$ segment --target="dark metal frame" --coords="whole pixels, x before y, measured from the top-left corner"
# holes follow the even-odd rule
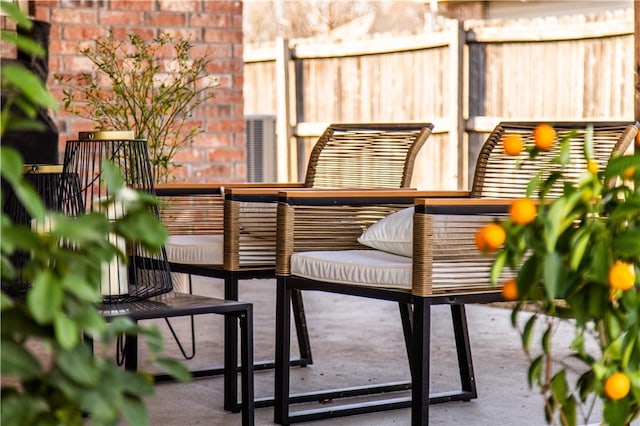
[[[470,303],[486,303],[502,300],[501,291],[464,294],[440,294],[427,297],[415,296],[408,292],[344,284],[329,283],[296,277],[278,276],[276,311],[276,333],[275,402],[274,421],[278,424],[287,425],[295,423],[410,407],[412,411],[412,425],[428,425],[429,404],[456,401],[467,401],[477,398],[476,385],[472,362],[471,350],[464,305]],[[297,290],[313,290],[397,302],[401,307],[412,306],[407,311],[410,328],[410,336],[405,331],[411,374],[411,383],[395,383],[291,395],[289,391],[290,371],[286,361],[290,354],[290,314],[289,306],[291,294]],[[451,310],[461,383],[461,390],[433,394],[429,394],[430,323],[431,305],[449,304]],[[290,412],[290,405],[303,402],[319,401],[329,398],[336,399],[373,394],[392,394],[384,399],[302,411]],[[394,395],[394,392],[411,389],[411,397]]]
[[[241,363],[238,368],[237,359],[228,356],[229,349],[233,347],[233,351],[237,356],[237,341],[231,342],[225,339],[224,380],[224,409],[233,412],[242,412],[242,426],[250,426],[254,425],[254,388],[253,339],[253,307],[251,303],[227,300],[182,293],[172,293],[168,295],[129,303],[109,304],[100,305],[100,311],[103,317],[108,320],[125,315],[136,322],[141,320],[210,314],[217,314],[224,315],[225,321],[232,318],[240,328]],[[126,335],[123,352],[125,368],[133,371],[137,370],[137,336]],[[237,403],[237,382],[238,370],[240,370],[241,392],[241,402]],[[163,374],[156,374],[153,379],[160,382],[172,380],[170,376]],[[199,371],[192,372],[194,377],[202,377]]]

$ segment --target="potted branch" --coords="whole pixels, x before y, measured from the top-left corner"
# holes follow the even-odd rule
[[[104,40],[97,40],[94,48],[84,48],[79,52],[91,61],[97,70],[92,73],[84,72],[79,75],[56,75],[55,80],[64,86],[63,106],[66,110],[77,116],[93,121],[97,130],[129,130],[134,132],[136,138],[147,139],[155,181],[162,182],[169,179],[173,170],[180,166],[174,158],[178,151],[192,144],[196,135],[204,131],[193,118],[193,112],[201,105],[216,96],[212,89],[218,85],[218,79],[207,74],[207,67],[211,60],[208,56],[194,57],[192,53],[193,44],[181,37],[165,33],[148,42],[135,34],[129,34],[127,41],[118,41],[110,31]]]

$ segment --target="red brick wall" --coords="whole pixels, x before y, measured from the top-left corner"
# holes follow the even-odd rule
[[[175,180],[197,182],[244,181],[246,176],[243,107],[243,82],[242,1],[182,0],[36,0],[36,18],[51,23],[49,89],[57,99],[62,99],[62,87],[54,82],[53,75],[57,73],[69,74],[92,70],[90,62],[77,52],[80,48],[92,46],[92,40],[105,36],[108,29],[112,29],[116,38],[126,39],[127,34],[133,32],[140,34],[144,38],[151,38],[163,31],[171,31],[190,36],[194,48],[192,52],[205,49],[214,53],[216,58],[210,64],[208,71],[219,78],[220,86],[215,89],[216,97],[197,109],[193,118],[202,122],[204,133],[198,135],[192,147],[184,149],[175,156],[176,160],[184,165],[174,173]],[[62,157],[66,141],[77,137],[78,131],[93,130],[93,123],[60,110],[52,113],[60,133],[60,153]]]

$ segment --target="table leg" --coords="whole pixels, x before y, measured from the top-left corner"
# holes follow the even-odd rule
[[[253,321],[252,306],[248,306],[246,312],[240,316],[241,340],[241,375],[242,397],[242,426],[253,426],[255,421],[254,416],[254,381],[253,348]]]

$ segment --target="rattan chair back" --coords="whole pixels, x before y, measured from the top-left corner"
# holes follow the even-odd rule
[[[538,155],[535,162],[523,161],[528,154],[524,152],[518,156],[511,156],[504,153],[503,143],[504,137],[509,134],[519,134],[527,145],[532,143],[534,127],[540,122],[502,122],[494,129],[484,144],[477,160],[471,194],[475,198],[491,198],[510,199],[524,196],[530,180],[541,171],[544,179],[552,170],[556,170],[558,165],[553,160],[559,154],[560,146],[556,143],[552,149]],[[556,131],[558,141],[573,130],[577,133],[570,139],[570,163],[564,168],[564,181],[576,181],[587,167],[583,154],[588,127],[593,125],[593,159],[603,168],[607,163],[613,154],[625,152],[631,145],[640,125],[636,122],[597,122],[578,121],[574,122],[551,123]],[[562,180],[549,193],[550,199],[559,196],[562,190]],[[521,167],[515,167],[518,162],[522,163]]]
[[[354,123],[352,124],[331,124],[319,138],[312,151],[309,159],[305,182],[305,187],[324,188],[397,188],[408,187],[411,183],[415,157],[431,133],[433,125],[429,123]]]

